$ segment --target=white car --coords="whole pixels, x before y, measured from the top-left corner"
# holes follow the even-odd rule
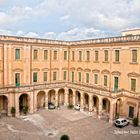
[[[123,118],[118,118],[120,119],[116,119],[114,123],[115,125],[115,126],[119,127],[123,127],[129,124],[129,121],[127,119]]]
[[[78,104],[75,106],[75,110],[80,110],[80,105]]]

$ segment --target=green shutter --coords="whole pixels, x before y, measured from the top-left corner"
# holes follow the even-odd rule
[[[67,71],[64,71],[64,74],[63,79],[66,80],[67,78]]]
[[[89,83],[89,73],[86,73],[86,83]]]
[[[72,72],[72,82],[74,82],[74,72]]]
[[[37,82],[37,72],[34,72],[33,75],[33,82]]]
[[[47,81],[47,72],[44,72],[44,81]]]
[[[109,61],[108,60],[108,50],[106,50],[104,51],[105,57],[105,62]]]
[[[48,50],[44,50],[44,60],[47,60],[48,58]]]
[[[118,92],[118,77],[114,77],[114,92]]]
[[[119,55],[119,50],[115,50],[115,61],[118,62],[119,62],[119,57],[120,53]]]
[[[94,83],[97,84],[98,84],[98,75],[96,74],[94,74]]]
[[[107,75],[104,75],[104,86],[107,86]]]
[[[16,86],[20,86],[20,73],[15,73],[15,84]]]
[[[16,49],[15,52],[15,59],[18,60],[20,59],[20,49]]]
[[[131,91],[135,91],[136,89],[136,79],[131,79]]]
[[[137,50],[132,50],[132,62],[137,62]]]
[[[79,82],[81,82],[81,72],[78,73],[79,77]]]

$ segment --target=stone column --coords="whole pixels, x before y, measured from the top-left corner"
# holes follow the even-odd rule
[[[59,89],[55,90],[55,106],[58,107],[58,90]]]
[[[33,104],[34,108],[33,109],[35,113],[37,110],[37,91],[33,91]]]
[[[92,95],[89,94],[89,111],[93,110],[92,109],[93,104]]]
[[[9,54],[8,59],[9,57],[8,62],[8,73],[9,71],[8,75],[9,73],[8,77],[9,79],[8,84],[10,85],[14,84],[14,80],[12,84],[12,77],[15,77],[13,76],[12,75],[12,46],[10,45],[9,44],[8,49],[9,51],[8,56]]]
[[[81,105],[80,109],[81,108],[80,110],[82,111],[84,107],[84,92],[82,91],[80,92],[81,96],[81,102],[80,107]]]
[[[45,90],[45,108],[48,109],[48,94],[49,90]]]
[[[69,92],[68,88],[65,88],[65,92],[64,97],[65,95],[65,100],[64,105],[67,106],[68,104],[68,96]]]
[[[98,117],[100,120],[102,113],[102,98],[99,98],[99,103],[97,113],[98,111]]]
[[[8,44],[4,44],[4,55],[3,53],[4,57],[4,79],[3,83],[4,81],[4,86],[6,86],[8,81],[7,82],[8,76],[7,74],[9,73],[7,73],[8,71],[8,64],[7,66],[8,62],[8,58],[7,54],[8,56],[7,52]]]
[[[33,92],[30,92],[28,96],[29,96],[30,100],[29,98],[30,106],[29,114],[30,112],[32,114],[34,111],[33,100],[34,102]]]
[[[15,93],[15,105],[16,113],[16,117],[19,117],[20,114],[19,109],[19,95],[18,94],[20,93]]]
[[[114,117],[114,108],[115,104],[112,102],[111,101],[110,106],[109,119],[109,123],[113,123]]]
[[[77,105],[76,104],[76,91],[75,90],[71,90],[73,91],[73,106]]]
[[[11,116],[11,112],[12,102],[11,104],[12,98],[11,99],[12,93],[9,93],[8,96],[8,113],[7,111],[8,114],[6,115]]]

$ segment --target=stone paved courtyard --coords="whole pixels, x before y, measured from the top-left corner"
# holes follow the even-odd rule
[[[70,140],[119,140],[117,139],[126,140],[139,140],[140,138],[140,127],[134,127],[130,124],[129,126],[122,128],[117,128],[104,120],[98,120],[95,116],[91,116],[87,113],[83,113],[78,111],[73,110],[69,110],[64,108],[63,109],[55,110],[41,110],[36,113],[32,115],[24,116],[19,117],[21,118],[6,117],[2,117],[0,120],[0,140],[59,140],[61,135],[66,134],[70,135]]]

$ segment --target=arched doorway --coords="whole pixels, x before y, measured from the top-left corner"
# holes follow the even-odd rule
[[[64,105],[65,100],[64,95],[65,90],[64,89],[60,89],[58,92],[58,104],[59,106]]]
[[[37,95],[37,109],[44,108],[45,106],[45,92],[44,91],[40,91]]]
[[[122,104],[122,100],[121,99],[117,99],[116,104],[115,117],[115,118],[119,118],[120,114],[121,116],[121,113],[122,109],[121,111]]]
[[[23,95],[20,95],[19,100],[19,109],[20,113],[22,113],[26,114],[28,112],[29,108],[29,95],[25,94],[21,94]]]
[[[68,99],[68,103],[69,105],[73,105],[73,92],[70,88],[69,90]]]
[[[85,110],[89,110],[89,95],[86,93],[84,93],[84,108]]]
[[[56,104],[55,103],[55,90],[50,90],[48,93],[48,103]]]
[[[103,112],[108,113],[109,113],[110,109],[110,103],[109,99],[105,98],[102,100],[102,106]]]
[[[8,98],[6,96],[2,95],[0,97],[0,111],[2,114],[6,114],[7,116],[8,112]]]
[[[94,113],[95,111],[98,115],[99,102],[99,99],[95,94],[92,99],[93,99],[93,107]]]
[[[76,91],[76,105],[80,104],[79,105],[81,104],[81,95],[79,91]]]

